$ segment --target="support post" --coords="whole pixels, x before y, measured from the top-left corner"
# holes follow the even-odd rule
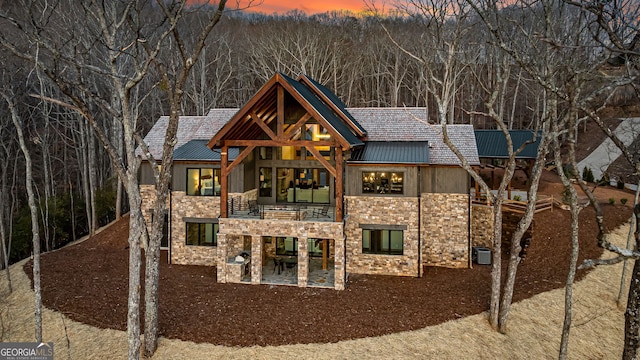
[[[220,218],[228,218],[228,168],[228,146],[224,145],[221,152],[221,178],[220,184],[221,188],[220,205]]]
[[[335,167],[336,172],[335,181],[335,197],[336,201],[335,218],[336,222],[343,222],[343,150],[339,145],[336,149],[335,162],[336,162]]]

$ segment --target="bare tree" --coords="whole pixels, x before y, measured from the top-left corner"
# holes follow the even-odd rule
[[[30,153],[27,147],[23,133],[22,122],[14,103],[14,95],[3,90],[0,94],[7,103],[10,113],[18,138],[21,150],[25,160],[25,180],[29,206],[31,217],[33,256],[33,281],[35,305],[35,342],[42,342],[42,304],[40,274],[40,239],[38,214],[33,187],[32,165]]]

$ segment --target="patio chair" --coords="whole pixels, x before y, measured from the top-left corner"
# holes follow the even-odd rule
[[[248,202],[248,206],[249,214],[255,215],[259,215],[259,213],[260,211],[256,200],[249,200]]]
[[[317,217],[317,218],[321,217],[325,217],[330,218],[330,216],[328,213],[329,209],[329,205],[324,205],[322,208],[318,209],[314,209],[312,216],[313,217]]]

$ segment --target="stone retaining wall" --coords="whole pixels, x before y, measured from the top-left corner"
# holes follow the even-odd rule
[[[389,197],[350,196],[345,198],[348,216],[345,224],[347,271],[355,273],[409,276],[418,276],[419,265],[418,252],[419,234],[418,227],[419,223],[418,198],[400,197]],[[406,226],[404,230],[403,255],[388,255],[366,254],[362,253],[362,224],[377,225]]]
[[[471,239],[472,247],[478,246],[485,247],[492,249],[493,247],[493,229],[494,225],[493,210],[491,206],[473,204],[472,206],[471,215],[472,222]]]
[[[422,257],[423,265],[457,268],[465,268],[469,266],[469,196],[465,194],[451,194],[430,193],[422,195],[422,224],[421,228],[422,236]]]

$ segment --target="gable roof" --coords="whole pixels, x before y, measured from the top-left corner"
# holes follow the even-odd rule
[[[367,131],[367,141],[403,141],[407,142],[422,141],[429,141],[429,163],[437,165],[460,165],[459,159],[443,141],[442,126],[425,123],[427,109],[423,107],[405,108],[348,108],[348,110]],[[465,124],[457,124],[455,125],[447,125],[447,132],[452,142],[471,165],[479,164],[479,160],[473,126]]]
[[[428,142],[428,163],[436,165],[460,165],[459,159],[443,142],[440,125],[429,125],[418,120],[425,118],[426,108],[345,108],[367,132],[366,142]],[[194,139],[208,140],[226,123],[237,113],[239,109],[212,109],[207,116],[188,116],[180,117],[177,139],[176,149]],[[479,164],[477,144],[472,125],[447,125],[447,131],[452,140],[471,165]],[[145,139],[154,157],[159,158],[169,117],[163,115],[153,127]],[[185,160],[198,160],[196,159],[181,159]]]
[[[364,147],[361,147],[354,150],[349,161],[351,163],[368,163],[391,164],[429,164],[429,145],[427,141],[418,141],[414,142],[396,141],[392,142],[386,141],[372,141],[366,143]]]
[[[340,118],[317,96],[306,86],[301,83],[290,78],[285,75],[280,74],[315,110],[352,146],[360,146],[364,144]]]
[[[273,121],[277,112],[278,89],[282,89],[294,98],[307,112],[327,129],[343,147],[348,148],[364,145],[362,141],[354,134],[354,130],[342,119],[319,97],[305,85],[281,73],[277,73],[267,82],[260,89],[211,139],[207,145],[211,147],[219,146],[219,142],[224,139],[235,140],[244,140],[240,137],[246,136],[250,137],[262,132],[261,126],[252,120],[252,112],[257,105],[261,106],[269,114],[267,118],[259,120]],[[254,112],[253,116],[257,116]]]
[[[174,149],[176,149],[193,139],[204,139],[208,140],[215,135],[218,131],[238,110],[234,108],[225,108],[223,109],[211,109],[206,116],[180,116],[177,133],[177,142]],[[161,158],[165,135],[169,120],[169,116],[161,116],[144,138],[144,140],[147,145],[152,156],[157,160]],[[136,155],[146,159],[139,147],[136,151]]]
[[[366,136],[366,131],[352,115],[347,110],[347,105],[335,94],[326,87],[313,79],[305,75],[301,75],[297,80],[306,86],[327,103],[334,106],[338,113],[345,121],[349,122],[360,136]]]
[[[476,130],[475,135],[479,157],[482,158],[509,158],[506,138],[502,130]],[[516,159],[535,159],[537,155],[542,133],[529,130],[510,130],[509,133],[511,137],[514,151],[520,148],[520,146],[528,141],[533,141],[535,135],[535,141],[527,145],[516,157]]]
[[[207,161],[220,161],[221,159],[220,152],[213,150],[207,146],[208,139],[194,139],[175,149],[173,155],[174,161],[186,160]],[[238,156],[239,152],[238,148],[233,147],[228,150],[230,160],[234,159]]]

